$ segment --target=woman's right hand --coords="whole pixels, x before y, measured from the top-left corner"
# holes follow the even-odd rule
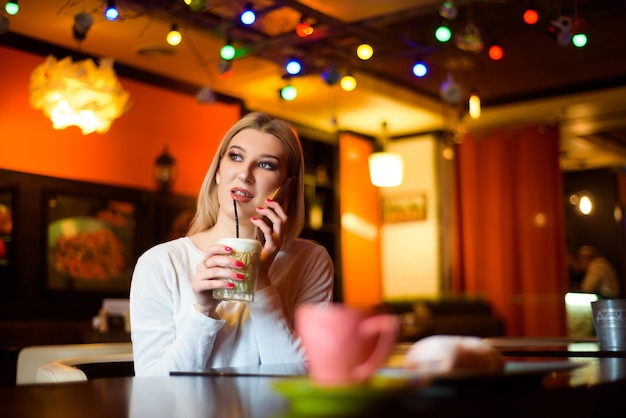
[[[212,297],[213,290],[218,288],[231,289],[235,285],[223,279],[238,281],[243,280],[243,274],[237,270],[242,269],[243,265],[239,260],[228,256],[232,252],[232,248],[221,244],[213,244],[208,249],[204,258],[197,265],[191,285],[196,298],[196,303],[193,308],[210,317],[214,312],[221,301]]]

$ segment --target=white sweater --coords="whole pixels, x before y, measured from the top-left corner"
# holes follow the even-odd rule
[[[332,299],[334,264],[325,248],[311,241],[300,239],[294,240],[288,249],[279,252],[269,271],[271,285],[257,292],[253,303],[226,301],[220,303],[216,312],[218,319],[207,317],[194,309],[196,300],[190,284],[196,267],[205,254],[188,238],[184,237],[155,246],[144,253],[139,259],[134,270],[130,293],[131,332],[136,375],[168,375],[170,371],[197,371],[212,367],[224,367],[295,362],[303,362],[303,355],[299,341],[293,334],[293,317],[296,306],[305,303],[330,303]]]

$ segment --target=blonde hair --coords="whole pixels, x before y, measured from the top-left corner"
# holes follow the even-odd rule
[[[285,231],[284,248],[295,238],[300,234],[304,224],[304,161],[302,147],[297,132],[289,123],[260,112],[253,112],[246,115],[231,127],[222,140],[202,183],[197,200],[197,207],[187,235],[191,235],[211,228],[216,223],[219,209],[219,204],[217,191],[216,176],[221,160],[226,153],[233,137],[244,129],[252,129],[275,136],[283,145],[287,154],[287,178],[296,181],[289,181],[287,195],[289,202],[286,209],[288,220]]]

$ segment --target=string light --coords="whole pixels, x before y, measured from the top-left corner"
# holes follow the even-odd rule
[[[182,40],[182,36],[180,32],[178,30],[178,25],[176,24],[172,24],[170,32],[167,35],[166,39],[168,44],[172,46],[176,46],[180,44]]]
[[[368,44],[365,43],[360,45],[357,48],[357,57],[364,61],[369,60],[373,55],[373,48]]]
[[[523,17],[524,22],[529,25],[532,25],[538,22],[538,12],[529,6],[524,12]]]
[[[18,1],[16,0],[9,0],[5,5],[5,10],[7,14],[12,16],[17,14],[19,12],[19,8]]]
[[[256,15],[252,7],[252,3],[247,3],[244,11],[241,13],[240,18],[241,22],[246,25],[251,25],[255,22],[256,18]]]
[[[571,22],[572,34],[573,32],[572,40],[572,44],[577,47],[580,48],[584,47],[587,44],[588,40],[587,36],[584,31],[585,31],[587,25],[585,20],[579,17],[578,16],[577,8],[574,17]]]
[[[443,43],[447,42],[451,39],[452,35],[452,32],[444,22],[436,29],[435,33],[435,37],[439,42]]]
[[[289,75],[296,75],[300,73],[302,68],[302,67],[301,63],[296,59],[294,58],[289,60],[285,66],[285,69]]]
[[[311,26],[306,20],[303,15],[300,22],[296,27],[296,34],[300,37],[305,38],[311,35],[314,31],[314,30]]]
[[[220,57],[225,60],[228,61],[232,60],[235,56],[236,51],[234,47],[232,46],[232,42],[229,40],[227,40],[226,44],[221,48],[220,53]]]
[[[106,8],[104,13],[107,20],[112,21],[116,20],[119,16],[119,12],[115,5],[114,1],[112,0],[108,0],[107,4],[107,8]]]
[[[496,43],[492,44],[488,51],[489,58],[495,61],[501,60],[503,57],[503,50],[502,48],[499,44]]]
[[[280,90],[280,97],[285,100],[288,101],[293,101],[297,96],[297,89],[290,84],[288,84]]]
[[[425,76],[428,72],[428,68],[425,62],[424,62],[420,59],[418,59],[413,66],[412,71],[415,76],[421,78]]]
[[[355,78],[351,75],[347,75],[343,77],[342,77],[340,81],[340,86],[341,86],[343,90],[348,92],[353,91],[356,87],[357,83]]]
[[[584,33],[576,33],[572,38],[572,42],[574,46],[581,48],[585,46],[587,44],[588,40],[587,35]]]

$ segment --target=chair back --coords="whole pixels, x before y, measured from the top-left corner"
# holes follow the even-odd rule
[[[75,344],[32,346],[23,348],[19,353],[17,361],[16,383],[17,385],[37,383],[37,375],[41,366],[55,361],[77,357],[90,356],[98,356],[116,354],[132,354],[132,343],[128,342],[126,343],[103,343]]]
[[[108,377],[119,377],[134,376],[134,366],[132,353],[122,353],[120,354],[108,354],[72,357],[53,361],[40,366],[36,375],[36,383],[52,383],[85,381],[89,379]]]

